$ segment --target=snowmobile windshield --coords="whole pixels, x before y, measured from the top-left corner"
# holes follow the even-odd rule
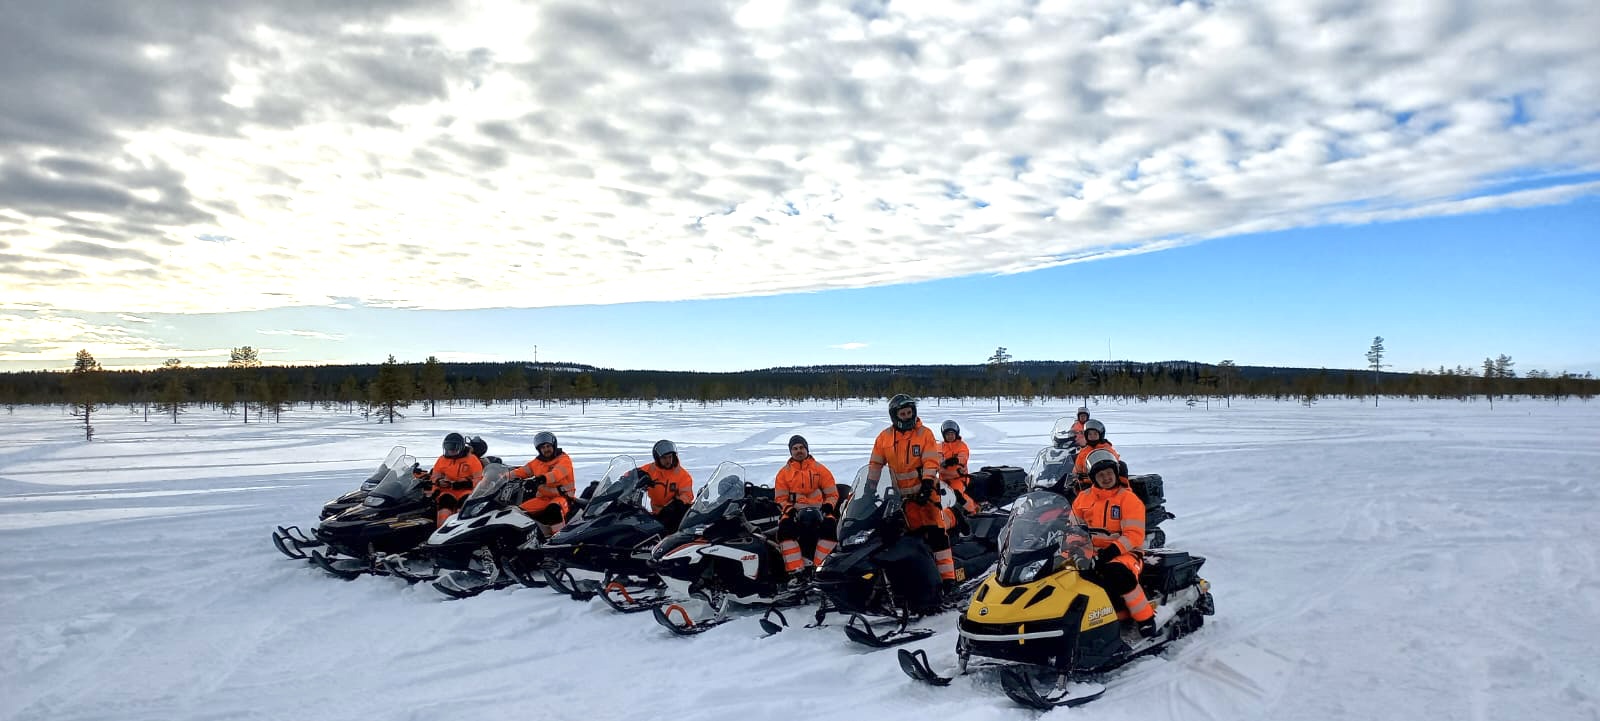
[[[852,493],[844,508],[839,521],[838,536],[844,546],[853,546],[866,542],[872,531],[880,527],[886,514],[899,512],[901,500],[893,483],[881,477],[875,486],[867,478],[869,466],[862,466],[858,471],[851,485]]]
[[[463,504],[460,514],[462,519],[472,518],[494,509],[520,501],[520,481],[509,473],[509,468],[502,463],[492,462],[484,466],[484,478],[474,488]],[[517,494],[515,499],[504,493],[509,490]]]
[[[1072,428],[1076,421],[1074,417],[1064,417],[1056,420],[1052,429],[1052,440],[1057,441],[1069,441],[1075,438]]]
[[[1063,476],[1071,473],[1074,457],[1068,449],[1046,448],[1037,454],[1030,472],[1034,488],[1055,488]]]
[[[598,486],[583,512],[583,518],[594,518],[600,516],[613,506],[628,505],[640,506],[643,488],[637,471],[638,465],[632,456],[620,455],[613,458]]]
[[[737,511],[737,505],[744,499],[747,473],[741,465],[731,462],[723,462],[716,469],[707,483],[703,485],[679,527],[686,529],[707,525]]]
[[[1073,520],[1070,503],[1060,494],[1036,491],[1023,495],[1013,503],[1011,515],[999,538],[999,558],[998,580],[1006,586],[1032,582],[1058,570],[1067,560],[1060,554],[1076,539],[1088,539],[1088,530]]]
[[[414,477],[410,469],[417,463],[412,456],[404,454],[388,472],[383,480],[378,483],[369,494],[364,504],[368,506],[382,506],[415,496],[419,497],[423,495],[421,485],[424,479]]]
[[[361,487],[363,491],[371,491],[388,476],[390,470],[398,467],[401,458],[406,457],[406,447],[395,445],[380,464],[364,482]]]

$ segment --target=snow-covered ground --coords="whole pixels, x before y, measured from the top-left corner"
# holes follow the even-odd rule
[[[276,553],[267,536],[276,523],[311,523],[322,502],[355,486],[392,445],[406,445],[427,462],[450,429],[482,434],[507,461],[526,461],[536,429],[555,430],[586,484],[619,452],[646,459],[651,441],[671,437],[699,479],[724,459],[771,479],[791,433],[806,434],[817,457],[846,478],[864,460],[885,416],[879,404],[790,406],[732,403],[708,408],[595,405],[514,415],[508,409],[454,408],[434,420],[417,410],[395,427],[335,413],[297,411],[264,426],[196,411],[176,425],[113,411],[100,416],[92,444],[60,409],[19,409],[0,424],[0,719],[638,719],[1032,719],[987,682],[959,679],[949,688],[919,687],[901,674],[892,653],[851,645],[838,628],[790,630],[766,639],[752,617],[690,639],[672,637],[645,614],[623,616],[538,589],[511,589],[457,602],[388,577],[342,582]],[[1169,545],[1205,555],[1218,611],[1203,630],[1159,656],[1131,664],[1104,698],[1053,717],[1135,719],[1600,719],[1600,404],[1384,402],[1382,407],[1326,400],[1316,405],[1238,401],[1232,407],[1105,403],[1093,409],[1135,472],[1161,472],[1167,480]],[[958,419],[979,464],[1027,465],[1066,406],[1005,407],[924,403],[924,420]],[[948,665],[955,617],[945,616],[940,634],[916,645]]]

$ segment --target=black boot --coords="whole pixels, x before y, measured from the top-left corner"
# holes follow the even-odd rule
[[[1138,622],[1138,628],[1141,635],[1146,638],[1153,638],[1159,635],[1157,625],[1153,617],[1142,621]]]

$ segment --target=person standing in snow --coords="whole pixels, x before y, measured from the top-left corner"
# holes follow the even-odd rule
[[[461,508],[461,504],[483,477],[483,466],[478,456],[471,453],[467,442],[462,434],[453,432],[446,435],[442,442],[443,454],[435,462],[429,476],[434,492],[436,507],[436,523],[441,525]]]
[[[559,530],[575,505],[575,474],[571,458],[557,444],[557,438],[551,431],[539,431],[534,437],[537,456],[525,464],[510,471],[511,476],[524,481],[524,487],[531,495],[520,505],[532,518],[543,526],[547,536]]]
[[[667,533],[675,533],[694,498],[694,489],[692,475],[682,467],[676,447],[672,441],[663,439],[655,443],[652,448],[653,462],[637,469],[645,479],[653,513],[666,529]]]
[[[937,441],[932,432],[918,418],[916,401],[908,395],[898,393],[889,402],[888,409],[891,425],[878,434],[869,461],[868,479],[871,488],[876,488],[886,466],[889,470],[896,489],[904,503],[905,519],[909,534],[921,537],[933,553],[942,585],[947,589],[955,586],[955,568],[945,516],[942,511],[935,482],[939,473],[940,458]]]
[[[940,427],[942,439],[938,449],[942,458],[938,478],[954,495],[956,503],[954,508],[944,509],[947,528],[961,529],[966,526],[965,517],[978,513],[978,504],[969,496],[968,483],[968,465],[971,451],[961,437],[959,424],[953,420],[945,420]]]
[[[816,535],[812,564],[819,567],[837,545],[837,522],[836,509],[839,502],[839,494],[833,473],[810,454],[808,441],[802,435],[794,435],[788,440],[790,458],[777,473],[774,482],[774,498],[783,513],[775,535],[785,564],[785,571],[793,577],[807,566],[799,540],[802,535]]]

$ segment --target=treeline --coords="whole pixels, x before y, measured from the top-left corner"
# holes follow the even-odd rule
[[[740,399],[835,400],[886,397],[896,393],[945,398],[1005,398],[1020,402],[1091,398],[1227,400],[1236,397],[1291,399],[1309,403],[1323,397],[1493,398],[1508,396],[1590,399],[1600,392],[1600,381],[1590,375],[1552,374],[1535,370],[1518,377],[1508,356],[1485,360],[1481,374],[1464,366],[1408,373],[1241,366],[1234,363],[1042,361],[1011,362],[1002,347],[987,365],[807,366],[724,373],[616,370],[571,363],[443,363],[431,357],[422,363],[387,362],[380,365],[262,366],[254,348],[235,348],[227,367],[188,367],[173,358],[161,369],[142,371],[102,370],[85,351],[71,372],[40,371],[0,373],[0,404],[127,405],[151,415],[168,414],[175,423],[189,406],[206,406],[241,415],[243,422],[277,418],[295,404],[320,404],[391,421],[417,405],[431,414],[441,402],[498,402],[585,403],[596,398],[707,403]]]

